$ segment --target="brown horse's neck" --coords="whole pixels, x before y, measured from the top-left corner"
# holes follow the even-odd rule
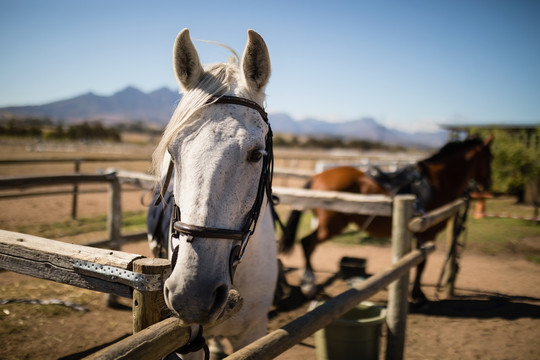
[[[419,166],[423,173],[429,180],[432,187],[433,197],[433,203],[428,207],[432,209],[464,195],[468,186],[469,182],[472,178],[472,163],[466,159],[465,154],[456,154],[436,161],[425,160],[420,162]]]

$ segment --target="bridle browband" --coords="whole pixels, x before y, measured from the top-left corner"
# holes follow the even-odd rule
[[[213,96],[205,104],[230,104],[248,107],[257,111],[268,126],[268,130],[265,141],[265,149],[266,153],[263,158],[263,162],[261,174],[259,180],[256,198],[253,205],[247,215],[242,229],[236,230],[208,227],[188,224],[181,221],[180,210],[173,199],[173,210],[172,217],[171,236],[179,238],[181,234],[188,235],[188,241],[191,242],[195,238],[202,238],[225,239],[236,241],[241,241],[241,244],[233,247],[230,258],[230,273],[232,281],[236,267],[240,262],[245,252],[246,247],[250,237],[254,233],[264,199],[265,193],[268,200],[271,201],[271,186],[273,174],[273,150],[272,131],[268,120],[268,116],[264,109],[257,103],[247,99],[234,96]],[[155,203],[156,206],[161,202],[169,186],[173,171],[174,165],[172,157],[158,198]],[[176,260],[178,248],[176,247],[173,254],[172,265],[174,267]]]

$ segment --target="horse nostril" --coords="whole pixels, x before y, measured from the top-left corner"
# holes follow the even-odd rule
[[[215,289],[213,293],[214,299],[214,303],[213,303],[211,312],[215,311],[221,308],[223,304],[227,301],[228,295],[228,286],[224,284],[222,284]]]

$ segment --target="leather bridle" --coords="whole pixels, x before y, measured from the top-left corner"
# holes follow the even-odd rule
[[[242,228],[238,230],[225,229],[194,225],[185,223],[181,221],[180,209],[173,200],[171,236],[178,238],[183,234],[188,236],[187,241],[191,242],[196,238],[202,238],[225,239],[241,242],[233,247],[230,257],[230,271],[231,281],[233,280],[235,269],[242,259],[244,255],[250,236],[254,233],[264,199],[265,193],[268,200],[271,201],[271,188],[273,173],[273,148],[272,131],[268,119],[268,115],[260,105],[253,101],[243,98],[232,96],[221,96],[219,97],[211,97],[206,104],[230,104],[248,107],[257,111],[268,126],[268,131],[265,140],[265,150],[266,154],[263,157],[263,162],[261,174],[259,180],[256,198],[250,210],[247,214]],[[159,204],[167,191],[172,175],[175,162],[171,159],[161,190],[160,195],[154,205]],[[175,266],[178,250],[178,246],[174,249],[171,262],[171,266]]]

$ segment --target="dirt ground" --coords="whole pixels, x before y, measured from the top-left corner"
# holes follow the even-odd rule
[[[521,258],[510,256],[490,256],[466,250],[462,255],[455,297],[447,300],[436,292],[435,287],[445,255],[444,244],[438,244],[439,248],[429,259],[423,283],[426,294],[431,301],[429,305],[420,309],[412,307],[407,326],[405,359],[540,359],[540,267]],[[118,309],[107,308],[102,294],[8,272],[0,272],[0,300],[27,299],[58,299],[84,305],[89,310],[82,312],[64,306],[15,303],[0,304],[0,359],[79,359],[131,333],[131,315],[129,300],[122,300],[123,306]],[[335,277],[341,257],[348,256],[367,258],[367,272],[372,275],[390,266],[390,248],[383,246],[356,246],[325,243],[316,250],[313,262],[316,269],[319,283],[326,283],[324,294],[334,296],[348,288],[347,282]],[[70,216],[70,196],[58,196],[43,205],[43,197],[36,198],[1,200],[0,229],[10,229],[16,224],[33,221],[50,222]],[[283,308],[271,311],[270,330],[276,329],[305,312],[310,302],[283,302]],[[312,336],[277,358],[282,360],[303,359],[315,359],[314,341]],[[106,207],[106,196],[82,195],[79,201],[86,206],[80,210],[80,216],[91,216],[103,212]],[[284,264],[289,270],[287,277],[292,286],[298,285],[299,270],[302,266],[301,250],[297,247],[291,255],[282,258]],[[140,192],[123,196],[123,209],[143,209],[139,202]],[[125,244],[124,251],[149,255],[145,242]],[[381,305],[386,305],[387,293],[383,291],[369,300]],[[92,240],[88,237],[61,238],[62,241],[81,242]]]

